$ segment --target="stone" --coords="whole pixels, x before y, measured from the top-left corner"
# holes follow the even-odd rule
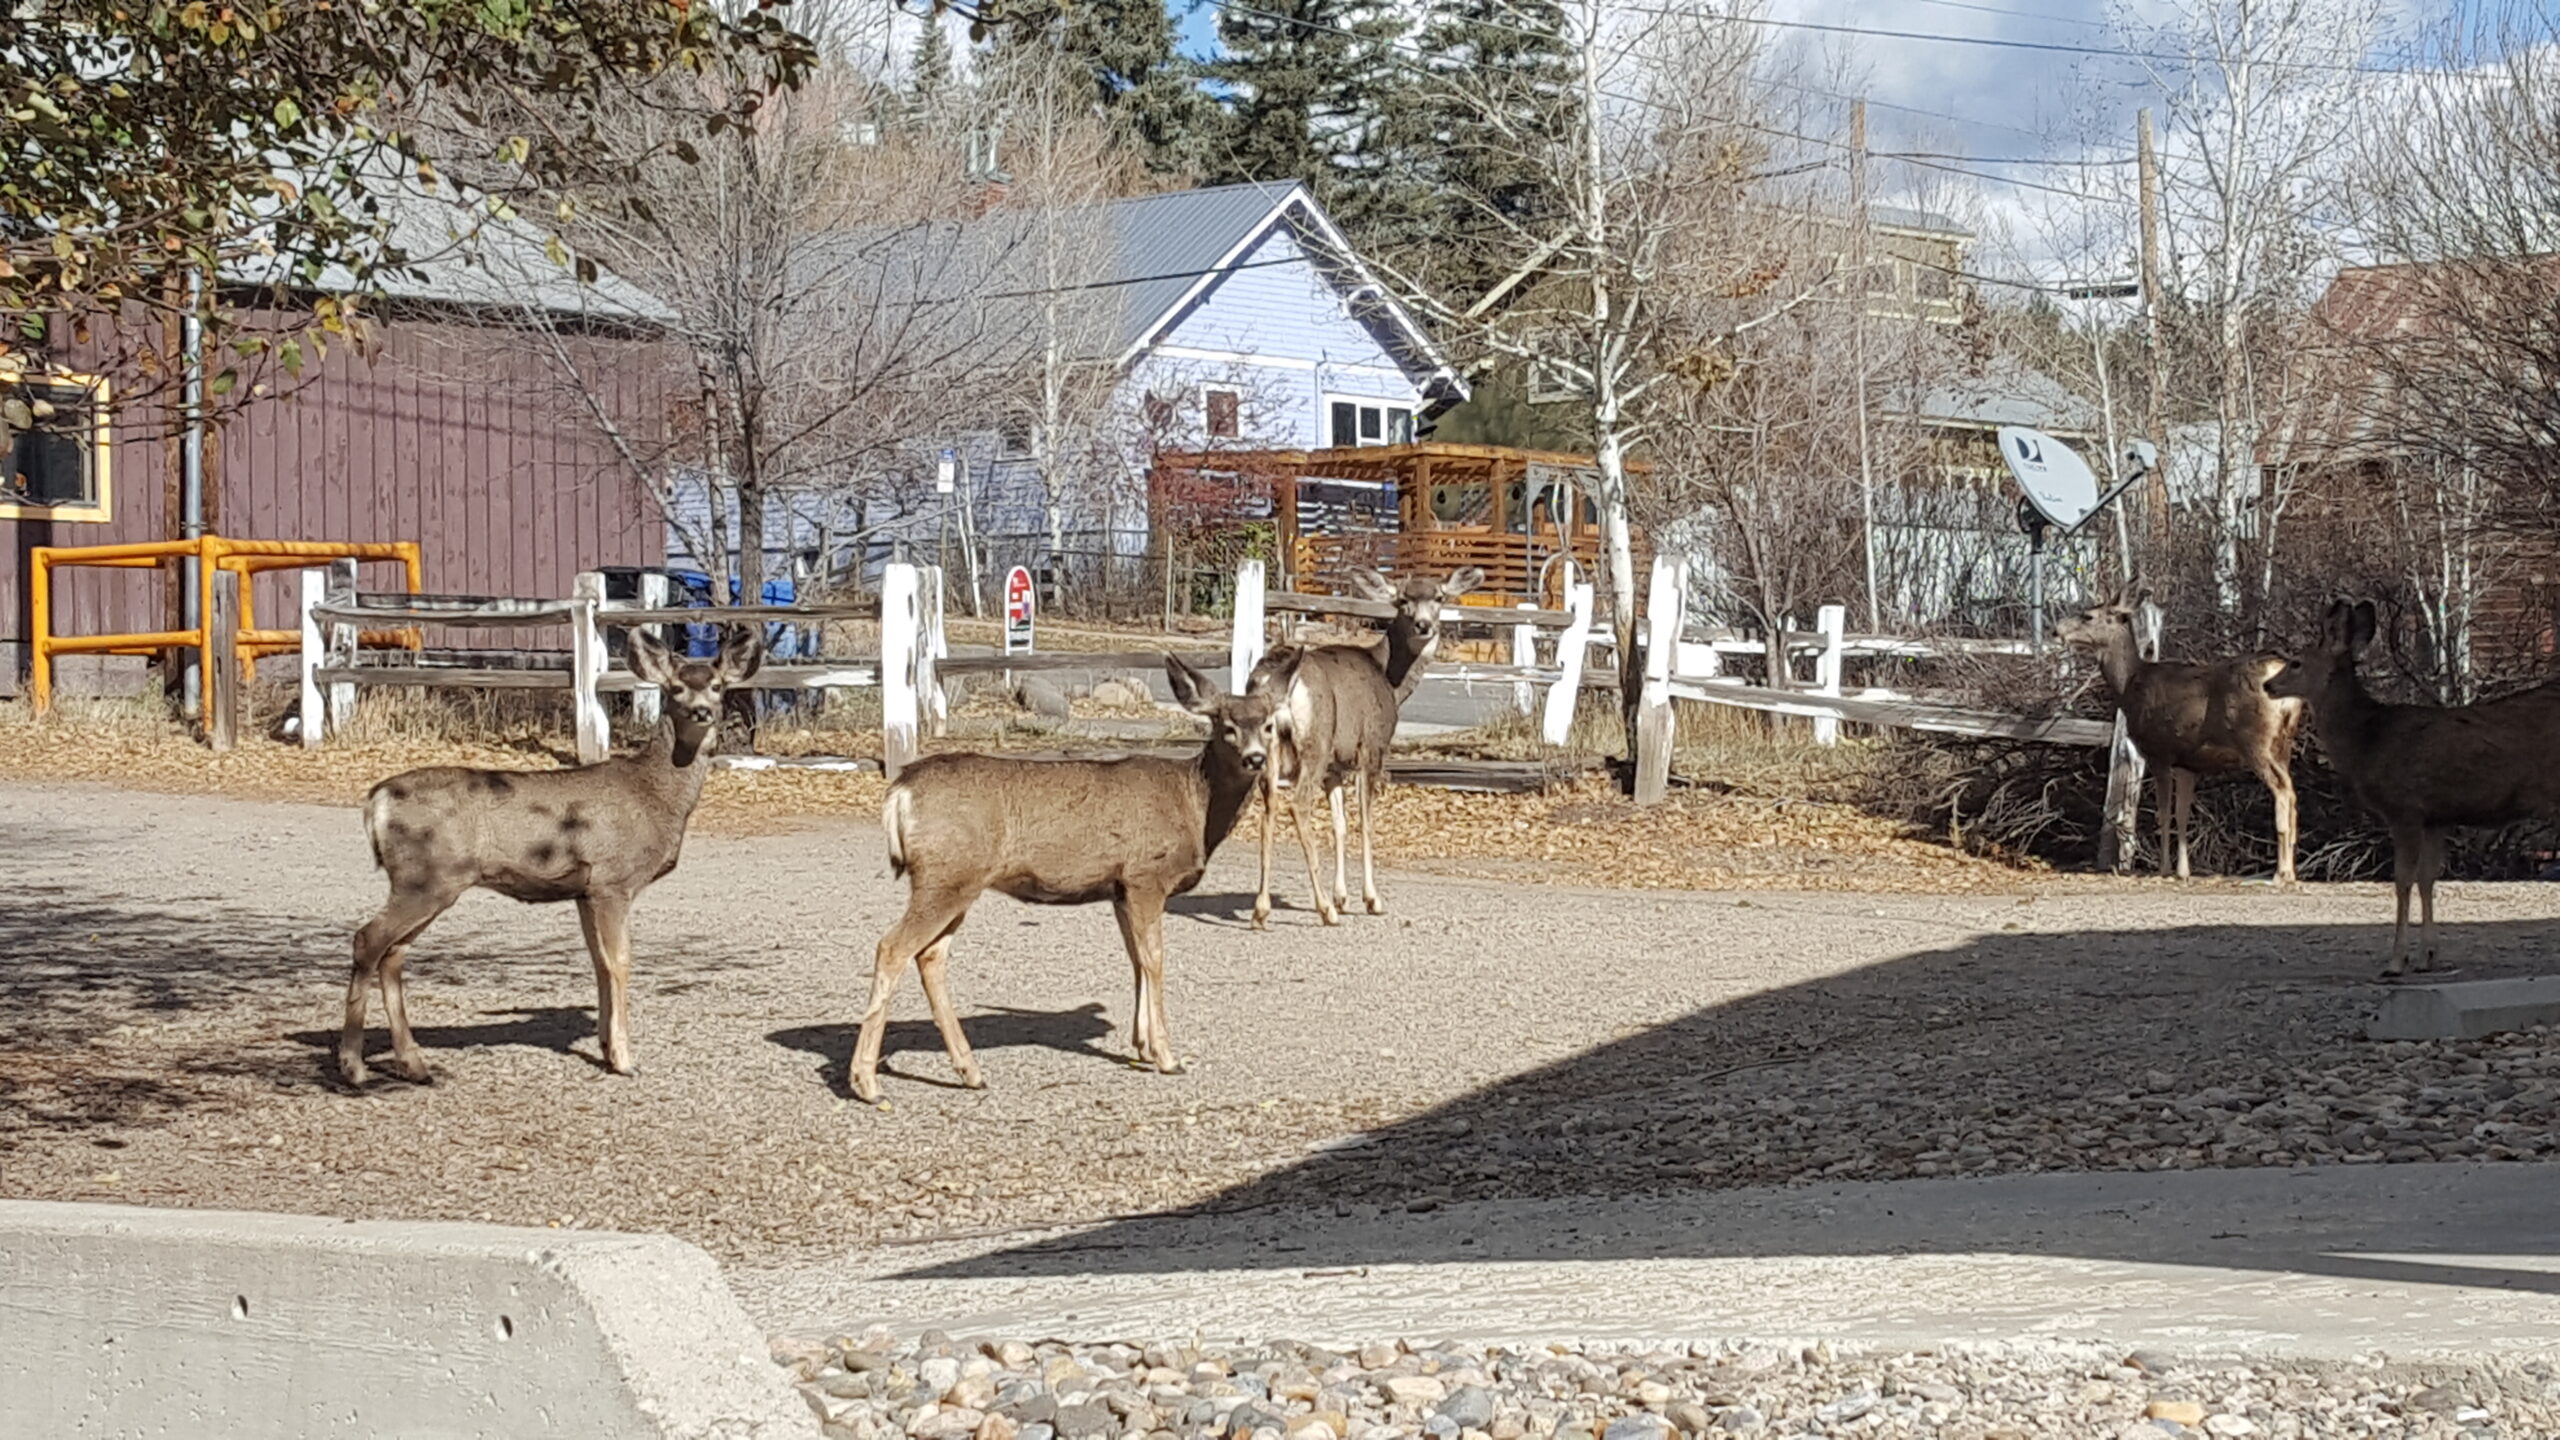
[[[944,1395],[945,1402],[983,1411],[994,1407],[998,1389],[991,1375],[963,1375]]]
[[[1464,1428],[1446,1416],[1435,1412],[1424,1420],[1421,1427],[1422,1434],[1436,1440],[1459,1440]]]
[[[1462,1385],[1440,1403],[1437,1413],[1448,1418],[1463,1429],[1488,1429],[1494,1422],[1497,1412],[1496,1398],[1492,1391],[1480,1385]]]
[[[2409,1408],[2441,1413],[2449,1413],[2470,1406],[2470,1397],[2462,1390],[2449,1386],[2424,1388],[2412,1395],[2406,1403]]]
[[[1398,1346],[1386,1343],[1372,1343],[1359,1350],[1357,1358],[1363,1368],[1374,1370],[1382,1369],[1395,1363],[1402,1353]]]
[[[1438,1404],[1448,1396],[1446,1386],[1437,1378],[1420,1375],[1398,1375],[1388,1377],[1381,1382],[1381,1388],[1397,1403],[1420,1406]]]
[[[2204,1422],[2206,1432],[2216,1436],[2243,1437],[2257,1434],[2258,1427],[2246,1417],[2231,1413],[2220,1413],[2209,1416]]]
[[[1095,683],[1091,692],[1091,699],[1098,705],[1115,708],[1134,708],[1152,706],[1152,698],[1145,688],[1124,679],[1108,678]]]
[[[1491,1424],[1488,1431],[1489,1440],[1525,1440],[1529,1432],[1528,1416],[1519,1412],[1506,1412],[1497,1416]]]
[[[1694,1401],[1681,1400],[1673,1402],[1664,1408],[1664,1417],[1673,1427],[1688,1436],[1695,1437],[1705,1434],[1713,1424],[1712,1418],[1704,1406]]]
[[[1719,1414],[1716,1421],[1717,1428],[1728,1433],[1745,1434],[1757,1432],[1766,1424],[1764,1416],[1756,1409],[1747,1405],[1733,1407]]]
[[[911,1440],[963,1440],[974,1435],[987,1416],[981,1412],[963,1407],[930,1407],[917,1411],[905,1429]]]
[[[935,1356],[923,1360],[917,1367],[917,1376],[921,1385],[937,1396],[948,1394],[960,1380],[960,1367],[958,1361],[948,1356]]]
[[[1014,700],[1018,706],[1036,716],[1055,721],[1063,721],[1071,717],[1072,711],[1067,695],[1052,681],[1038,675],[1026,675],[1019,679],[1015,688]]]
[[[1116,1435],[1118,1430],[1114,1417],[1108,1407],[1101,1403],[1089,1402],[1060,1406],[1052,1423],[1062,1440],[1089,1440]]]
[[[1602,1434],[1601,1440],[1667,1440],[1671,1430],[1664,1418],[1650,1412],[1638,1412],[1623,1416],[1611,1422]]]
[[[1659,1410],[1671,1400],[1673,1393],[1670,1387],[1657,1380],[1648,1379],[1640,1382],[1635,1386],[1633,1394],[1638,1403],[1648,1408]]]
[[[1828,1403],[1817,1408],[1816,1419],[1826,1425],[1843,1423],[1861,1418],[1876,1406],[1880,1398],[1873,1392],[1861,1392]]]
[[[990,1341],[982,1347],[983,1353],[1007,1370],[1027,1370],[1037,1359],[1036,1351],[1029,1344],[1016,1340]]]
[[[1002,1414],[987,1414],[981,1422],[975,1433],[974,1440],[1018,1440],[1020,1427],[1016,1421]]]
[[[2138,1350],[2126,1357],[2125,1365],[2151,1375],[2165,1375],[2171,1373],[2177,1368],[2173,1358],[2162,1352],[2146,1350]]]
[[[1051,1361],[1042,1371],[1042,1380],[1053,1392],[1064,1393],[1073,1389],[1089,1388],[1091,1376],[1082,1364],[1070,1356],[1062,1356]]]
[[[1027,1426],[1035,1424],[1053,1424],[1059,1408],[1057,1397],[1044,1391],[1036,1391],[1026,1398],[1009,1401],[1005,1407],[1015,1420]]]
[[[1045,1422],[1025,1423],[1017,1435],[1016,1440],[1055,1440],[1055,1432],[1053,1426]]]
[[[2194,1426],[2202,1423],[2206,1413],[2202,1405],[2192,1401],[2180,1400],[2155,1400],[2146,1405],[2144,1414],[2147,1419],[2166,1420],[2182,1425]]]
[[[839,1349],[837,1357],[845,1370],[856,1373],[884,1372],[891,1368],[890,1356],[875,1350],[855,1345],[847,1345]]]
[[[846,1399],[862,1399],[871,1397],[873,1382],[866,1376],[838,1372],[834,1374],[820,1376],[815,1383],[820,1392],[831,1397]]]

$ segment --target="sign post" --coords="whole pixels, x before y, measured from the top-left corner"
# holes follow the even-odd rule
[[[1030,653],[1034,646],[1035,590],[1031,573],[1026,566],[1016,565],[1007,572],[1004,588],[1004,654]]]

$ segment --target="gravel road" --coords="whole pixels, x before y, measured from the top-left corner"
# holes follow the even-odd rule
[[[867,823],[748,838],[697,834],[680,869],[646,896],[636,916],[636,1078],[600,1070],[574,912],[474,895],[431,929],[410,961],[412,1012],[441,1080],[346,1093],[326,1073],[350,933],[380,898],[353,810],[16,783],[0,787],[0,825],[14,839],[0,897],[0,1191],[16,1196],[667,1230],[746,1266],[809,1260],[873,1244],[1054,1225],[1172,1207],[1391,1210],[1476,1201],[1938,1175],[2546,1157],[2560,1112],[2560,1043],[2544,1032],[2456,1046],[2360,1042],[2389,908],[2381,888],[2109,885],[1995,896],[1606,892],[1389,875],[1390,914],[1326,932],[1302,909],[1249,932],[1250,850],[1231,849],[1169,924],[1171,1018],[1189,1074],[1157,1077],[1122,1065],[1129,977],[1107,909],[1041,910],[986,899],[955,947],[952,986],[993,1088],[956,1090],[912,983],[890,1031],[886,1112],[851,1105],[840,1087],[872,945],[903,901]],[[2444,895],[2451,951],[2473,977],[2530,971],[2560,914],[2560,887],[2455,884]]]

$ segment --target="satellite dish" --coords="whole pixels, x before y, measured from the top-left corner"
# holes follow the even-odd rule
[[[2068,533],[2099,509],[2101,491],[2098,481],[2084,461],[2059,440],[2034,429],[2007,425],[1996,432],[2002,458],[2034,510],[2053,526]]]

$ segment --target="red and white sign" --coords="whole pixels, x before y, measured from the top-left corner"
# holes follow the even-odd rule
[[[1026,567],[1017,565],[1007,572],[1004,589],[1004,654],[1029,653],[1033,648],[1035,604],[1032,574]]]

